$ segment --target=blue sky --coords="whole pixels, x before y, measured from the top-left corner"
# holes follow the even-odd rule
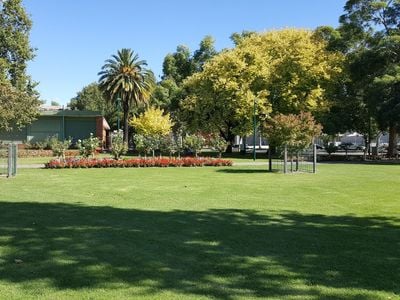
[[[29,64],[29,72],[33,79],[40,82],[38,89],[42,98],[49,103],[52,99],[65,105],[84,86],[98,79],[97,74],[105,61],[120,48],[132,48],[143,59],[147,60],[149,66],[157,76],[161,74],[163,60],[166,54],[174,51],[179,43],[188,46],[192,51],[196,49],[201,39],[206,35],[211,35],[215,38],[217,50],[233,46],[229,38],[232,33],[247,30],[261,31],[289,27],[314,28],[320,25],[337,26],[339,17],[342,13],[345,0],[205,0],[198,1],[182,0],[148,0],[144,1],[120,0],[23,0],[24,4],[33,21],[33,28],[31,32],[31,45],[37,49],[35,60]]]

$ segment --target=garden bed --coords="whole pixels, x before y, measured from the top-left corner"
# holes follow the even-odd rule
[[[45,168],[52,169],[77,168],[128,168],[151,167],[192,167],[215,166],[232,166],[233,162],[230,160],[216,158],[200,157],[196,158],[192,157],[178,158],[169,158],[165,157],[153,158],[138,158],[132,159],[116,160],[109,158],[95,159],[97,158],[75,158],[71,157],[64,160],[54,159],[45,164]]]

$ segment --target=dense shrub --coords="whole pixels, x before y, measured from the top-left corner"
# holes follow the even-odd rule
[[[58,138],[56,137],[52,137],[50,140],[50,146],[53,153],[53,156],[56,156],[60,158],[65,159],[67,150],[70,146],[72,141],[72,138],[67,139],[63,141],[58,140]]]
[[[123,155],[128,151],[128,147],[126,143],[123,140],[123,131],[121,130],[115,130],[111,135],[111,152],[114,158],[118,160]]]
[[[232,166],[232,161],[230,160],[200,157],[196,158],[192,157],[180,158],[173,158],[162,157],[158,158],[151,158],[149,159],[139,158],[120,160],[116,160],[109,158],[98,159],[76,158],[67,158],[64,160],[55,159],[45,164],[46,168],[54,169],[71,168],[107,168],[114,167],[112,168],[121,167],[121,168],[128,167],[192,167],[215,166]]]
[[[88,156],[94,157],[97,147],[98,149],[100,145],[100,141],[99,138],[94,136],[91,132],[89,138],[82,140],[78,140],[78,148],[80,152],[80,154],[84,157],[90,157]]]
[[[205,139],[199,134],[194,134],[192,135],[188,135],[184,138],[183,143],[187,151],[192,152],[197,157],[199,153],[205,144]]]

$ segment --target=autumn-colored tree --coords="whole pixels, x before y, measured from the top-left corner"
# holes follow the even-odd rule
[[[316,123],[310,112],[300,112],[300,114],[290,114],[286,115],[282,114],[278,114],[264,123],[264,133],[271,145],[278,147],[286,146],[289,152],[293,154],[306,148],[312,143],[314,137],[320,135],[322,130],[322,126]]]

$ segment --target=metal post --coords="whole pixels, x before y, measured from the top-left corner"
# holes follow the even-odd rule
[[[287,147],[285,144],[284,151],[284,168],[283,170],[286,175],[287,171]]]
[[[13,167],[12,176],[16,176],[17,172],[17,165],[18,149],[17,144],[13,144]]]
[[[253,161],[257,160],[256,159],[256,124],[256,98],[254,98],[253,109]]]
[[[293,172],[293,155],[291,152],[290,161],[291,162],[290,169],[292,170],[290,170],[292,174]]]
[[[269,167],[269,171],[272,172],[272,157],[271,150],[271,146],[269,143],[268,147],[268,151]]]
[[[121,100],[120,96],[117,96],[116,102],[117,110],[117,128],[119,132],[120,129],[120,114]]]
[[[299,170],[299,152],[297,152],[296,155],[296,172],[300,171]]]
[[[13,149],[12,144],[9,144],[8,147],[8,162],[7,177],[11,177],[12,175],[12,153]]]
[[[313,144],[313,173],[316,173],[317,171],[316,164],[317,166],[317,151],[316,144]]]

